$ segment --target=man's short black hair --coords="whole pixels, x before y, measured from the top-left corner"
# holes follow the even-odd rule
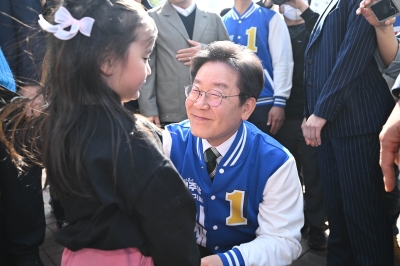
[[[244,104],[247,99],[252,97],[256,99],[259,97],[264,84],[264,75],[261,63],[258,57],[252,52],[243,46],[241,46],[230,41],[217,41],[208,45],[194,56],[192,60],[191,71],[191,77],[193,81],[200,69],[206,62],[220,62],[225,64],[233,69],[237,72],[237,86],[243,96],[240,97],[240,103]]]

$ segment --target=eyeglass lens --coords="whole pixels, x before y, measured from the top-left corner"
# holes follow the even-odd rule
[[[189,101],[197,101],[200,96],[204,93],[206,98],[206,102],[211,106],[216,107],[220,105],[222,100],[222,94],[218,91],[214,90],[210,90],[206,92],[202,91],[201,91],[195,86],[187,86],[185,89],[186,96]]]

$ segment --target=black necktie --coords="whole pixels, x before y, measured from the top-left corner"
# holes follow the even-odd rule
[[[218,150],[213,147],[209,147],[205,152],[206,158],[206,162],[207,170],[209,174],[211,179],[213,179],[215,175],[216,171],[217,163],[216,159],[222,155],[218,152]]]

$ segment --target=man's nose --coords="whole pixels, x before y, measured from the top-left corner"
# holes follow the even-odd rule
[[[207,96],[205,92],[201,92],[201,93],[195,103],[196,107],[200,109],[201,107],[201,109],[208,108],[209,106],[207,102]]]

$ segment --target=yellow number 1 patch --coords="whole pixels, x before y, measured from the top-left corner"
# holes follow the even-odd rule
[[[257,46],[256,45],[256,38],[257,28],[255,27],[251,27],[250,29],[246,30],[246,34],[248,37],[247,48],[252,51],[256,53],[258,50]]]
[[[239,225],[245,225],[247,224],[247,220],[244,216],[245,191],[235,190],[234,191],[230,193],[226,193],[226,195],[225,200],[230,202],[230,216],[226,218],[226,224],[230,226]]]

